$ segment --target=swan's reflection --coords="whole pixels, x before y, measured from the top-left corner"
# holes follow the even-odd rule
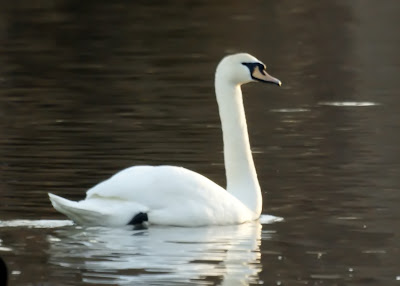
[[[259,249],[262,225],[258,222],[254,222],[241,225],[197,228],[154,227],[144,230],[118,229],[91,227],[84,228],[72,227],[57,230],[54,235],[47,237],[50,244],[49,253],[51,263],[74,269],[80,269],[84,282],[96,284],[110,284],[149,285],[155,283],[162,285],[176,285],[182,283],[186,285],[190,283],[208,285],[211,281],[222,280],[220,285],[246,285],[256,281],[261,270]]]

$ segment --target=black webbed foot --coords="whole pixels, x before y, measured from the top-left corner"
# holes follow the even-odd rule
[[[147,213],[139,212],[141,213],[136,214],[131,220],[128,224],[129,225],[133,225],[134,227],[134,229],[139,229],[146,228],[144,223],[148,221],[148,217]]]

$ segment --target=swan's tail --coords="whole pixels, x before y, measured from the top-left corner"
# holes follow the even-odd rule
[[[48,195],[53,206],[56,210],[62,213],[78,224],[85,225],[112,226],[119,226],[126,225],[139,213],[147,213],[147,208],[139,204],[132,202],[128,202],[116,199],[98,198],[93,198],[84,200],[77,202],[68,200],[59,196],[49,193]]]

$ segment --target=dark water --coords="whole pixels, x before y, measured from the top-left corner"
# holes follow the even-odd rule
[[[400,285],[400,52],[400,1],[272,1],[3,1],[0,16],[0,218],[0,255],[8,263],[11,285],[359,285]],[[167,164],[180,165],[204,174],[221,185],[225,184],[220,127],[213,87],[213,75],[216,64],[224,54],[246,50],[267,63],[270,73],[283,81],[282,89],[251,84],[244,87],[246,112],[256,165],[264,195],[264,213],[283,217],[285,221],[263,225],[256,223],[239,226],[191,229],[173,228],[151,228],[147,230],[88,228],[73,226],[52,208],[47,197],[47,191],[73,199],[82,199],[86,189],[123,168],[137,164]]]

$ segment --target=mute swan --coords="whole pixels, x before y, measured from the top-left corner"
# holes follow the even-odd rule
[[[119,172],[110,178],[96,185],[87,191],[86,198],[78,202],[71,201],[49,193],[50,200],[54,208],[79,224],[88,225],[117,226],[146,223],[150,224],[182,226],[187,227],[194,226],[238,224],[259,219],[262,209],[262,196],[251,152],[242,97],[241,85],[249,82],[256,81],[275,84],[280,86],[281,82],[267,73],[265,65],[253,56],[245,53],[240,53],[224,57],[217,67],[215,75],[215,89],[223,133],[224,155],[227,183],[226,190],[202,175],[182,167],[170,166],[133,166]]]

